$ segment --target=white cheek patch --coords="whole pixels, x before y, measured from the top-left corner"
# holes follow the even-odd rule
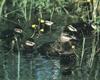
[[[77,32],[77,29],[71,25],[70,26],[69,24],[68,29],[73,32]]]
[[[91,25],[91,26],[95,31],[97,28],[97,26],[95,25]]]
[[[53,25],[53,22],[49,21],[45,21],[45,24],[49,26]]]

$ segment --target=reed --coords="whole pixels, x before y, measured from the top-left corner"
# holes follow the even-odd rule
[[[26,40],[26,36],[29,37],[29,35],[33,33],[30,29],[33,22],[37,17],[42,18],[50,18],[50,20],[54,21],[54,24],[53,29],[51,25],[50,28],[50,34],[49,32],[50,38],[48,38],[48,34],[42,35],[39,39],[37,36],[33,37],[35,39],[36,43],[37,44],[41,45],[44,43],[48,42],[52,37],[56,39],[54,39],[50,41],[57,39],[55,37],[57,37],[61,31],[62,26],[69,25],[69,24],[77,22],[79,18],[85,21],[87,20],[86,15],[90,16],[88,13],[89,11],[84,12],[81,8],[80,4],[85,1],[85,2],[87,1],[91,3],[92,10],[91,14],[92,16],[92,20],[95,22],[93,23],[100,22],[100,20],[96,20],[99,19],[100,15],[98,17],[97,14],[97,9],[100,5],[97,4],[100,3],[100,0],[0,0],[0,34],[1,36],[1,31],[5,29],[14,27],[17,24],[21,25],[24,30],[24,37],[25,35],[23,42]],[[100,44],[99,46],[100,40],[100,25],[96,25],[97,29],[92,32],[94,33],[90,35],[90,38],[86,37],[83,37],[83,40],[79,42],[78,48],[75,49],[75,52],[77,56],[75,68],[74,68],[71,76],[66,76],[66,79],[71,80],[99,80],[100,78],[100,63]],[[4,41],[0,39],[0,76],[4,71],[4,75],[5,79],[6,80],[12,80],[10,75],[12,74],[12,73],[8,70],[12,70],[12,67],[9,67],[11,63],[3,64],[3,61],[5,57],[5,55],[10,55],[11,53],[15,51],[11,48],[10,51],[6,52],[5,53],[6,48],[2,49],[2,45],[7,45]],[[16,47],[18,52],[13,55],[18,57],[14,60],[16,61],[13,66],[13,69],[15,69],[15,73],[13,73],[13,75],[17,75],[15,76],[15,80],[26,80],[26,78],[24,78],[25,77],[27,76],[25,72],[23,76],[23,78],[25,79],[22,79],[22,68],[24,68],[24,66],[22,65],[26,64],[22,62],[25,60],[22,58],[21,54],[20,45],[16,39]],[[33,69],[34,67],[34,59],[32,59],[33,61],[27,66],[30,66],[31,70],[30,72],[27,70],[26,70],[31,76],[31,78],[29,80],[32,78],[35,78],[33,74],[35,73]],[[75,9],[74,11],[73,8],[71,13],[71,9],[67,9],[66,6],[71,8],[73,6],[69,4],[71,3],[75,3]],[[12,59],[8,58],[7,58],[8,61]],[[4,80],[4,79],[1,79],[0,77],[0,80]],[[22,59],[23,59],[23,61],[21,61]],[[3,67],[1,67],[2,64]],[[83,14],[86,13],[88,14]],[[52,35],[54,36],[51,36]],[[16,73],[18,74],[15,74]],[[34,80],[36,79],[33,79]]]

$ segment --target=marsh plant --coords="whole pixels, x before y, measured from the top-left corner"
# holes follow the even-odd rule
[[[67,80],[65,79],[72,80],[99,80],[100,76],[100,53],[100,1],[98,0],[0,0],[0,80]],[[63,76],[60,71],[60,67],[58,57],[57,60],[57,64],[54,60],[54,65],[52,65],[53,61],[51,57],[49,56],[50,61],[47,58],[43,59],[40,58],[41,53],[44,49],[44,55],[47,51],[52,51],[57,48],[57,44],[60,49],[58,48],[57,50],[61,55],[62,51],[60,50],[62,48],[62,44],[58,44],[59,40],[59,36],[60,37],[63,32],[67,37],[62,37],[63,39],[68,40],[68,43],[71,47],[72,49],[75,54],[75,64],[74,64],[70,75],[70,71],[71,70],[67,71],[69,75],[65,75]],[[42,75],[41,71],[43,70],[38,70],[38,68],[42,69],[46,71],[43,73]],[[46,61],[46,65],[42,65],[42,60],[44,60],[44,64]],[[73,39],[76,43],[69,42],[69,41]],[[46,73],[48,74],[46,77],[43,77],[45,72]],[[39,52],[38,49],[41,48],[43,50]],[[50,70],[54,69],[55,73],[50,71]],[[48,78],[49,74],[53,76]],[[39,63],[39,59],[41,60],[40,62]],[[47,44],[47,48],[46,46],[45,44]],[[67,59],[63,59],[64,61]],[[43,69],[43,67],[47,68]],[[48,47],[49,42],[50,44]],[[52,42],[53,45],[51,45]],[[39,58],[36,57],[39,56]],[[38,66],[37,68],[35,67]]]

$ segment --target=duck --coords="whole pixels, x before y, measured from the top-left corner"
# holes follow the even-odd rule
[[[33,38],[29,38],[27,39],[26,39],[22,45],[22,49],[23,51],[22,55],[26,60],[30,61],[32,58],[33,52],[34,52],[36,47],[36,43],[35,43]],[[34,55],[35,55],[35,54],[34,53]]]

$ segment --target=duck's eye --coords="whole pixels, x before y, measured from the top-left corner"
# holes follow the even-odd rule
[[[51,21],[45,21],[45,23],[48,27],[49,26],[53,25],[53,22]]]
[[[27,40],[25,43],[28,47],[29,46],[33,47],[35,44],[34,42],[30,41]]]
[[[36,29],[36,26],[38,25],[34,24],[32,26],[33,29]]]
[[[70,31],[77,32],[77,29],[71,25],[69,25],[68,28]]]
[[[23,31],[23,30],[19,28],[16,28],[13,30],[17,33],[22,33]]]
[[[37,20],[41,23],[44,23],[46,21],[43,19],[38,18],[40,19]]]

